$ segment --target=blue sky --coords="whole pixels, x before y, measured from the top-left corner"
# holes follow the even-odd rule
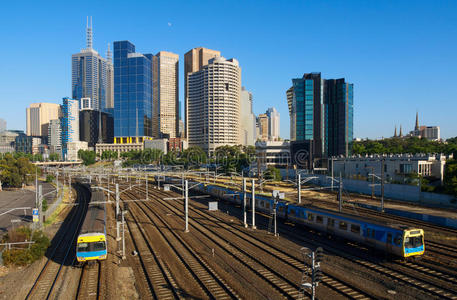
[[[289,138],[289,119],[285,92],[291,85],[291,78],[301,77],[306,72],[321,71],[324,78],[344,78],[354,84],[355,137],[377,138],[392,135],[395,124],[402,125],[404,132],[411,130],[414,124],[416,109],[419,113],[421,125],[440,125],[442,138],[457,136],[457,1],[247,1],[144,1],[81,1],[76,2],[58,1],[10,1],[2,3],[0,13],[0,32],[2,39],[0,50],[0,117],[7,120],[9,129],[25,129],[25,108],[32,102],[61,102],[62,97],[71,96],[71,55],[85,47],[85,25],[87,15],[93,16],[94,48],[105,55],[108,42],[127,39],[136,45],[137,51],[144,53],[156,53],[162,50],[175,52],[180,55],[180,99],[183,100],[183,56],[190,48],[201,46],[221,51],[224,57],[238,59],[242,68],[242,84],[253,93],[255,114],[263,113],[270,106],[276,107],[281,115],[281,137]]]

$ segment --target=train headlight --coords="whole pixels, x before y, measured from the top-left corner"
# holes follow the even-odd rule
[[[102,255],[101,254],[100,259],[106,259],[106,255]]]
[[[78,261],[85,261],[85,258],[83,257],[77,257]]]

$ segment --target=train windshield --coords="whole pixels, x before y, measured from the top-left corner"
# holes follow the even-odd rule
[[[412,237],[406,237],[405,240],[405,248],[415,248],[419,247],[423,245],[422,236],[416,236]]]
[[[79,243],[77,248],[77,252],[82,252],[101,251],[106,249],[106,247],[105,242],[91,242],[89,243]]]

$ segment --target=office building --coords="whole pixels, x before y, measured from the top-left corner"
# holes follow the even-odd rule
[[[179,55],[170,52],[162,51],[153,56],[153,96],[152,129],[154,138],[163,138],[161,137],[174,138],[179,136],[179,91],[178,87],[179,75]]]
[[[53,119],[58,119],[61,114],[61,109],[59,104],[51,103],[31,103],[30,107],[26,108],[26,134],[29,136],[42,137],[47,136],[48,130],[49,121]]]
[[[62,138],[61,121],[60,119],[56,119],[54,120],[50,120],[48,130],[48,144],[50,152],[51,153],[57,153],[62,156],[61,150],[62,152]]]
[[[252,94],[243,87],[242,86],[241,95],[241,140],[243,145],[254,145],[256,140],[256,118],[253,112],[252,106],[253,102]]]
[[[16,138],[19,134],[17,132],[9,131],[2,131],[4,132],[0,132],[0,153],[11,153],[15,152],[15,142]]]
[[[79,113],[79,123],[80,141],[84,141],[88,143],[88,147],[95,147],[96,143],[113,143],[114,125],[113,117],[109,114],[103,112],[92,110],[81,110]],[[101,133],[101,139],[99,138]]]
[[[38,138],[34,138],[36,137],[26,135],[22,130],[13,130],[11,131],[17,134],[14,144],[15,150],[16,152],[20,152],[30,154],[34,154],[33,151],[33,146],[38,144],[42,141]]]
[[[262,141],[267,141],[269,136],[269,132],[268,127],[269,127],[268,116],[265,114],[259,114],[257,120],[259,133],[258,138],[259,139]]]
[[[278,168],[287,168],[290,164],[290,141],[257,141],[255,144],[256,151],[257,161],[261,166],[265,167],[272,166]]]
[[[184,90],[185,88],[184,119],[185,126],[184,133],[185,137],[187,137],[188,127],[187,125],[188,121],[188,87],[187,89],[188,83],[188,74],[196,72],[201,70],[203,66],[207,65],[209,60],[213,58],[221,56],[220,51],[213,50],[201,47],[197,47],[199,48],[194,48],[187,52],[184,57],[185,62],[184,69]]]
[[[302,78],[292,79],[293,86],[287,92],[287,96],[290,118],[291,141],[312,141],[313,149],[308,149],[307,152],[313,152],[315,156],[319,158],[323,156],[324,148],[324,134],[323,95],[322,91],[323,85],[323,81],[321,78],[321,73],[305,73]]]
[[[280,135],[280,115],[274,107],[270,108],[267,108],[269,109],[265,112],[268,117],[268,139],[272,141],[277,140],[279,139]]]
[[[88,143],[84,141],[74,141],[72,142],[68,142],[66,146],[66,161],[77,161],[79,160],[78,155],[78,151],[81,150],[85,151],[88,150]]]
[[[241,144],[240,113],[241,81],[241,69],[236,59],[226,59],[222,57],[217,57],[209,60],[207,65],[202,66],[201,70],[187,75],[187,120],[186,124],[187,130],[187,135],[189,147],[194,146],[198,146],[211,155],[217,147],[225,145],[236,145]]]
[[[80,100],[83,98],[89,98],[91,102],[90,107],[96,110],[103,110],[112,107],[113,73],[112,60],[103,58],[97,51],[92,48],[92,42],[93,38],[92,31],[92,20],[88,21],[86,31],[87,36],[86,37],[87,44],[85,49],[83,49],[78,53],[72,55],[72,99]]]
[[[61,125],[61,133],[62,155],[65,159],[67,155],[67,144],[71,142],[75,142],[79,141],[79,101],[74,99],[67,98],[63,98],[62,112]]]
[[[0,133],[6,131],[7,129],[7,122],[3,119],[0,118]]]
[[[353,130],[353,84],[346,83],[344,78],[340,79],[336,79],[324,80],[324,96],[325,118],[325,146],[324,148],[328,157],[344,155],[342,156],[348,156],[352,154]]]
[[[152,139],[152,54],[143,54],[135,52],[135,45],[127,41],[115,41],[114,46],[114,143],[141,143],[146,139]]]
[[[438,126],[420,126],[419,123],[419,116],[417,111],[416,113],[416,118],[414,130],[410,132],[407,136],[413,136],[421,138],[423,138],[434,141],[438,141],[441,140],[440,135],[440,127]]]

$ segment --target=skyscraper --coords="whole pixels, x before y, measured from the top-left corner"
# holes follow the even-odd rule
[[[208,64],[202,67],[201,70],[187,75],[187,120],[186,124],[188,136],[187,136],[189,146],[198,146],[208,153],[213,153],[217,147],[225,145],[236,145],[241,143],[240,120],[241,69],[236,59],[226,59],[222,57],[217,57],[210,60]]]
[[[59,119],[61,111],[59,104],[51,103],[31,103],[30,107],[26,108],[26,133],[28,136],[45,137],[47,136],[48,130],[49,121],[53,119]]]
[[[112,81],[112,74],[113,68],[111,60],[104,59],[92,47],[92,21],[88,19],[86,28],[87,36],[86,38],[87,42],[86,48],[81,50],[81,52],[72,55],[72,98],[78,100],[82,98],[90,98],[92,103],[91,107],[96,110],[104,110],[107,108],[112,107]]]
[[[73,142],[79,141],[79,101],[74,99],[67,98],[63,98],[62,112],[61,125],[61,140],[63,157],[65,158],[67,153],[67,144]]]
[[[258,121],[259,134],[258,138],[263,141],[267,141],[268,139],[269,134],[268,127],[269,123],[268,120],[268,116],[265,114],[259,114],[258,116],[257,123]]]
[[[185,135],[187,138],[188,127],[187,122],[188,124],[188,91],[187,87],[188,83],[188,74],[201,70],[203,66],[207,65],[209,60],[215,57],[219,57],[221,55],[219,51],[209,49],[201,47],[197,47],[199,48],[194,48],[189,51],[185,54],[184,76],[185,80],[184,84],[185,92],[184,114],[185,122]]]
[[[241,95],[241,141],[243,145],[254,145],[256,140],[256,118],[253,112],[252,107],[253,101],[252,94],[243,87],[242,86]]]
[[[152,139],[152,54],[143,54],[135,52],[135,46],[128,41],[118,41],[114,43],[114,135],[114,143],[141,143],[144,139]]]
[[[347,156],[352,154],[353,128],[353,84],[346,83],[344,78],[340,79],[336,79],[324,80],[324,94],[325,116],[325,147],[328,157],[342,155]]]
[[[51,153],[57,153],[62,156],[61,149],[62,151],[62,139],[61,132],[62,134],[61,125],[61,121],[60,119],[56,119],[54,120],[50,120],[48,130],[48,145]]]
[[[313,152],[315,157],[322,157],[324,153],[324,135],[323,95],[322,91],[323,87],[323,82],[321,78],[321,73],[305,73],[302,78],[292,79],[293,86],[286,92],[288,102],[290,117],[291,141],[311,141],[312,149],[308,149],[309,152]]]
[[[278,140],[280,135],[280,115],[274,107],[270,108],[267,109],[266,114],[268,117],[268,139],[271,140]]]
[[[95,147],[95,144],[99,142],[106,143],[113,143],[113,118],[110,114],[98,111],[90,110],[81,110],[79,113],[79,123],[80,141],[84,141],[88,143],[88,147]]]
[[[179,75],[179,55],[170,52],[162,51],[153,56],[153,108],[152,127],[153,135],[156,139],[165,136],[172,138],[179,136],[179,95],[178,91]]]

